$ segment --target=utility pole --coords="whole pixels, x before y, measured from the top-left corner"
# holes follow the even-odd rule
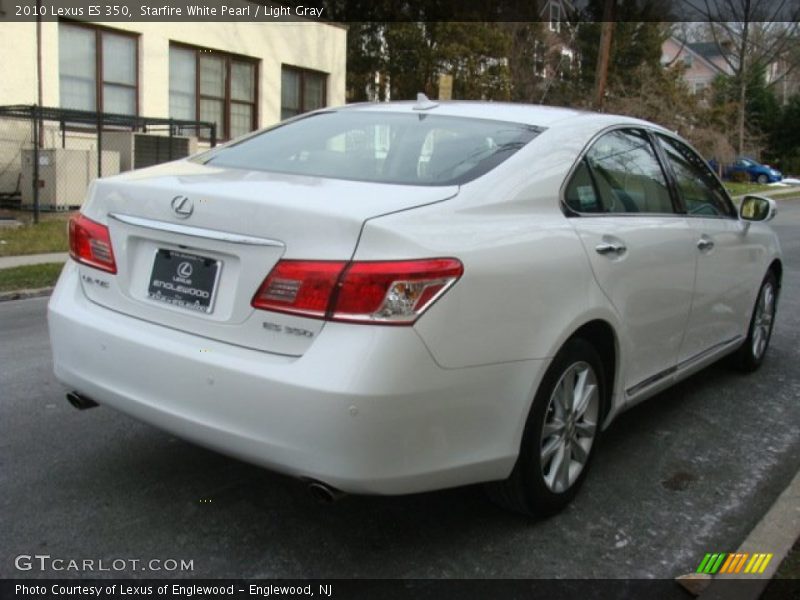
[[[604,0],[603,19],[601,29],[601,35],[595,74],[595,92],[594,107],[598,110],[602,109],[605,93],[606,86],[611,43],[613,34],[615,6],[617,0]]]
[[[33,154],[35,162],[34,169],[34,189],[33,193],[34,203],[34,214],[33,216],[34,224],[38,224],[40,219],[40,204],[39,199],[40,195],[39,168],[39,164],[40,156],[39,151],[43,146],[44,137],[41,118],[41,111],[43,99],[42,66],[42,7],[41,0],[36,0],[36,44],[37,52],[36,56],[37,64],[36,70],[37,84],[37,103],[32,116],[34,120],[34,137],[33,141],[35,149]]]

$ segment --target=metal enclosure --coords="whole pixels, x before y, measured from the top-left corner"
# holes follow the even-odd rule
[[[97,150],[57,148],[38,149],[38,188],[40,208],[44,210],[65,210],[81,206],[89,183],[97,177]],[[21,159],[21,204],[23,208],[32,209],[34,205],[34,188],[36,152],[32,149],[23,149]],[[102,150],[102,172],[106,177],[120,172],[120,156],[118,152]]]

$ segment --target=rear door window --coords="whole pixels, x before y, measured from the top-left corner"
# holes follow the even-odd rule
[[[676,212],[669,193],[666,177],[656,156],[655,151],[646,133],[638,129],[613,130],[603,135],[594,143],[580,163],[566,189],[565,199],[568,206],[579,213],[670,214]]]

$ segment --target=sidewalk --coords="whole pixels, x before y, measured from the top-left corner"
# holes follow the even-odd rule
[[[775,502],[738,548],[737,553],[746,553],[750,555],[761,552],[768,552],[774,554],[762,576],[744,575],[737,570],[735,574],[718,574],[702,582],[693,593],[698,595],[698,600],[757,600],[772,583],[778,569],[800,536],[800,473],[799,471]],[[778,580],[780,593],[771,597],[782,597],[782,591],[791,590],[792,595],[798,588],[786,580]]]
[[[29,265],[50,263],[65,262],[70,255],[65,252],[63,253],[54,253],[27,255],[0,257],[0,269]]]

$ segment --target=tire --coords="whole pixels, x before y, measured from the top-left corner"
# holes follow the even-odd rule
[[[505,508],[530,516],[545,517],[559,512],[575,497],[585,478],[598,444],[606,390],[602,360],[594,346],[582,339],[576,338],[567,342],[557,354],[539,386],[526,422],[518,458],[511,475],[504,481],[488,483],[486,487],[489,498]],[[576,408],[573,400],[579,395],[586,401]],[[565,398],[570,405],[563,404]]]
[[[769,181],[767,175],[763,174],[759,174],[756,180],[759,184],[767,184]]]
[[[760,288],[752,314],[748,330],[748,336],[742,345],[732,356],[734,367],[743,372],[752,372],[758,369],[762,364],[767,351],[774,323],[778,297],[778,288],[776,275],[770,270],[765,277]]]

